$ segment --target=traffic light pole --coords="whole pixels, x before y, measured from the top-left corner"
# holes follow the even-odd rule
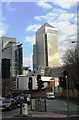
[[[68,85],[68,79],[67,75],[65,75],[66,83],[67,96],[67,120],[69,120],[69,98]]]
[[[30,105],[31,108],[30,109],[32,110],[32,89],[30,92],[30,97],[31,107]]]
[[[31,102],[30,100],[31,104],[31,111],[32,109],[32,77],[29,77],[29,81],[28,86],[30,94],[30,98]]]
[[[39,90],[40,97],[38,97],[38,111],[40,111],[40,107],[41,97],[41,92],[40,83],[40,79],[39,81],[39,85],[38,88],[39,86],[38,92]]]
[[[37,75],[37,83],[38,89],[40,96],[39,98],[38,96],[38,112],[40,109],[39,108],[41,107],[39,107],[41,100],[42,97],[41,94],[42,89],[41,91],[42,87],[44,87],[44,83],[41,79],[41,75]]]

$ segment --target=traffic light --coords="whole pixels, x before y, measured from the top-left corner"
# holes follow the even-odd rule
[[[28,87],[29,91],[32,91],[32,77],[29,77]]]
[[[5,78],[10,78],[10,59],[5,58],[3,59],[2,60],[2,78],[7,79]]]
[[[63,72],[63,77],[65,81],[64,89],[65,87],[65,89],[69,89],[69,85],[68,76],[68,72],[69,71],[65,70]]]
[[[40,86],[41,75],[37,75],[37,82],[38,90],[40,90],[39,84]]]
[[[41,90],[43,86],[44,88],[44,83],[41,79],[39,82],[39,87]]]
[[[59,80],[59,84],[62,88],[66,88],[66,81],[65,77],[60,77]]]
[[[41,75],[37,75],[37,82],[38,90],[41,90],[42,87],[44,87],[44,83],[41,79]]]
[[[63,71],[63,77],[67,77],[66,76],[68,77],[68,71],[64,70],[66,71]]]

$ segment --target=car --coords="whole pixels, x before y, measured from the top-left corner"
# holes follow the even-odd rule
[[[5,110],[11,110],[16,109],[16,101],[12,98],[0,98],[0,109]]]
[[[24,96],[23,95],[19,95],[15,98],[16,100],[17,107],[21,107],[20,106],[24,101]]]
[[[31,103],[31,98],[30,94],[26,94],[24,95],[25,97],[28,105],[32,104]]]
[[[30,95],[28,94],[23,94],[16,96],[16,99],[15,97],[16,101],[17,107],[21,107],[19,106],[24,103],[30,104],[31,100],[30,99]]]
[[[47,99],[54,99],[55,97],[55,96],[53,92],[48,92],[47,95]]]

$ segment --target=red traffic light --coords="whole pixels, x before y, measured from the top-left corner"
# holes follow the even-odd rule
[[[66,88],[66,81],[64,77],[60,77],[59,80],[59,85],[62,87]]]
[[[64,79],[62,78],[61,82],[64,82]]]

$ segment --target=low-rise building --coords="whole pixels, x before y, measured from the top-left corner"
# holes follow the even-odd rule
[[[16,81],[16,87],[17,85],[16,89],[19,90],[30,90],[28,88],[29,76],[19,75],[18,74]],[[37,76],[31,76],[32,78],[32,90],[37,90],[38,89],[37,82]],[[53,77],[41,76],[41,79],[44,83],[44,88],[48,85],[49,81],[53,81],[51,78]]]

